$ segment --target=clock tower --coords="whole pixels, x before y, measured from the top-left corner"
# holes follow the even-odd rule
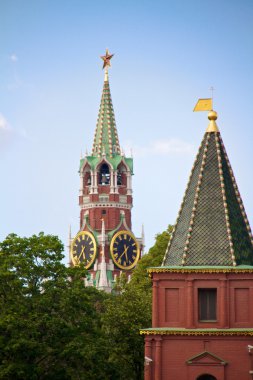
[[[80,175],[80,190],[79,194],[80,216],[80,229],[75,237],[70,239],[70,265],[77,265],[83,262],[89,273],[85,280],[87,286],[94,286],[108,292],[112,290],[117,278],[124,271],[129,279],[132,271],[139,259],[144,246],[144,233],[141,238],[136,238],[132,232],[131,217],[131,210],[133,206],[132,188],[133,158],[125,156],[120,146],[111,97],[108,73],[108,69],[112,56],[107,49],[106,54],[102,57],[105,74],[102,95],[91,154],[81,158],[79,171]]]

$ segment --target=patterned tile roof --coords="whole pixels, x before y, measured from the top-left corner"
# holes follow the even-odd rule
[[[101,100],[97,122],[95,132],[92,151],[91,155],[87,155],[83,158],[80,159],[79,173],[87,162],[93,171],[105,158],[105,161],[110,163],[113,169],[116,170],[121,162],[128,168],[133,176],[133,157],[126,157],[120,147],[119,142],[114,113],[111,97],[108,77],[108,73],[106,70]]]
[[[253,243],[251,230],[249,224],[228,157],[219,131],[215,122],[216,118],[210,118],[211,122],[204,136],[191,172],[190,177],[179,213],[174,231],[163,261],[163,266],[224,266],[253,265]]]
[[[97,122],[94,139],[92,152],[92,156],[100,157],[104,154],[108,157],[113,157],[116,155],[120,155],[121,152],[119,142],[115,119],[111,96],[108,75],[106,75],[104,82],[102,95]]]

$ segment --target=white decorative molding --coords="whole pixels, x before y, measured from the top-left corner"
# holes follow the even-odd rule
[[[132,204],[126,204],[114,202],[107,203],[107,202],[91,202],[81,206],[81,209],[101,208],[105,208],[103,207],[110,208],[115,208],[132,209]]]
[[[119,202],[125,204],[127,203],[127,196],[125,195],[119,195]]]
[[[109,195],[99,195],[99,201],[102,202],[108,202],[109,200]]]

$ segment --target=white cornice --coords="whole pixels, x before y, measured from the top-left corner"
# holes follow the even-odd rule
[[[114,202],[89,202],[91,203],[86,203],[81,205],[81,209],[101,208],[105,208],[103,207],[110,208],[115,208],[128,209],[132,209],[133,205],[131,204],[126,204]]]

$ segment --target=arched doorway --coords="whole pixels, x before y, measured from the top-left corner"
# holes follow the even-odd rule
[[[213,376],[209,374],[204,374],[196,378],[196,380],[217,380],[216,377]]]

